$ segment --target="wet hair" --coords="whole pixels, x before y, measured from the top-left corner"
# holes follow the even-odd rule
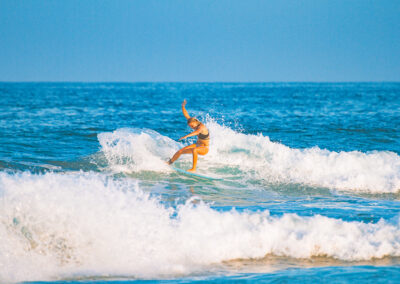
[[[200,122],[197,118],[193,117],[189,117],[191,118],[187,119],[187,122],[188,124],[193,122],[197,122],[197,124],[200,124]]]

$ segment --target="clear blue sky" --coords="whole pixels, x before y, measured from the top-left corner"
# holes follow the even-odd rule
[[[0,0],[0,81],[228,81],[400,81],[400,0],[318,0],[312,1],[294,0],[258,1],[194,0],[125,1],[75,0],[64,1],[54,0],[44,1]]]

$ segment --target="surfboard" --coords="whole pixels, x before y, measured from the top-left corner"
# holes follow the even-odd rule
[[[192,173],[182,169],[171,166],[173,167],[171,168],[178,172],[189,176],[200,178],[211,180],[222,180],[221,178],[217,178],[204,175],[196,173]]]

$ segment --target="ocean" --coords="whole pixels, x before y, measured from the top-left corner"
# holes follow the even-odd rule
[[[400,83],[0,83],[0,282],[126,283],[147,281],[164,283],[213,282],[252,282],[279,283],[296,282],[339,283],[400,283]],[[177,172],[165,163],[179,148],[195,142],[193,137],[178,143],[179,138],[191,132],[181,111],[182,99],[187,99],[187,111],[205,123],[210,133],[210,152],[205,156],[199,156],[197,172],[221,180],[206,180]],[[192,155],[184,155],[173,165],[183,169],[191,168]]]

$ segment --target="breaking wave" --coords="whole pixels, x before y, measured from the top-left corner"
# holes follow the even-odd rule
[[[388,256],[400,256],[400,216],[390,220],[382,220],[376,223],[350,222],[322,216],[302,217],[295,214],[285,214],[279,217],[270,215],[268,211],[253,212],[219,211],[193,198],[176,207],[165,206],[159,198],[142,191],[138,182],[132,179],[116,179],[101,173],[83,172],[66,174],[58,173],[35,174],[27,173],[11,174],[0,172],[0,179],[0,278],[2,282],[32,280],[49,280],[80,276],[126,276],[136,278],[155,278],[189,274],[225,261],[236,259],[255,259],[262,258],[269,254],[294,258],[309,258],[315,256],[324,256],[346,261],[366,260]]]

